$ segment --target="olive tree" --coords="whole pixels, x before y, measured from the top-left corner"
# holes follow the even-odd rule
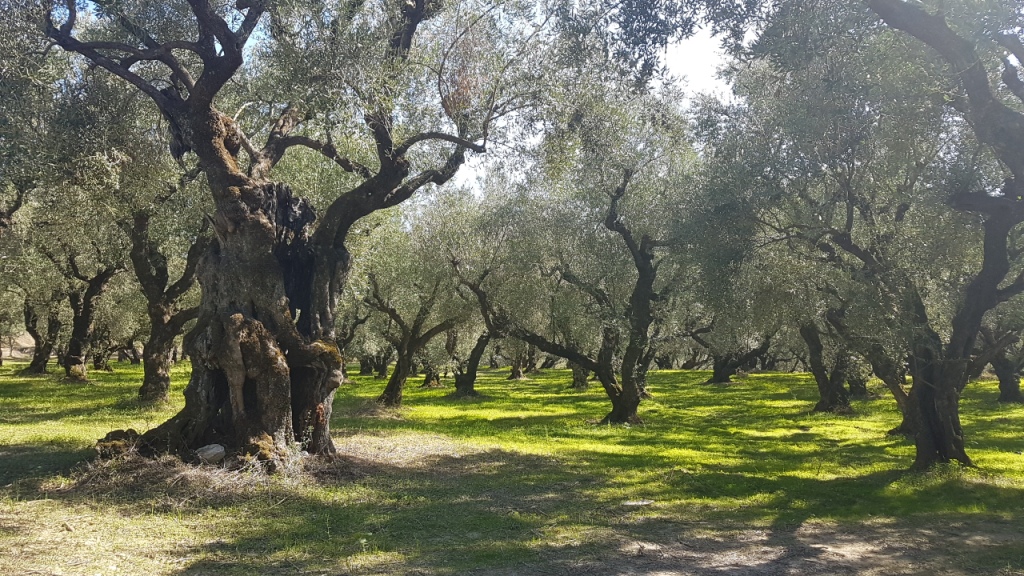
[[[151,450],[189,450],[215,440],[273,459],[301,432],[307,451],[333,453],[329,424],[334,391],[341,381],[341,358],[334,340],[337,300],[352,263],[345,242],[354,223],[372,212],[402,203],[424,186],[443,184],[455,175],[469,151],[482,152],[496,120],[516,109],[529,86],[527,71],[540,43],[531,6],[472,2],[290,3],[283,5],[244,1],[229,5],[192,0],[185,2],[94,3],[89,19],[79,19],[77,3],[70,0],[48,15],[45,32],[55,43],[117,76],[148,97],[166,121],[173,137],[171,153],[180,158],[193,153],[207,182],[214,206],[212,227],[215,239],[197,272],[204,292],[197,324],[187,340],[188,353],[195,361],[183,411],[142,438]],[[273,176],[275,167],[296,148],[309,149],[352,176],[319,210]],[[232,99],[233,82],[245,83],[261,74],[284,79],[268,104],[257,105],[258,119],[237,121],[221,109]]]

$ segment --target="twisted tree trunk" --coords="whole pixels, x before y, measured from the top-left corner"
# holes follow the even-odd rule
[[[849,398],[844,387],[846,376],[847,358],[841,349],[830,372],[824,360],[824,346],[821,340],[819,330],[815,325],[809,323],[801,326],[799,330],[801,336],[808,348],[810,368],[817,384],[820,399],[812,410],[816,412],[846,413],[852,413]]]
[[[1000,352],[991,362],[991,366],[997,377],[999,382],[999,393],[998,402],[1005,403],[1024,403],[1024,396],[1021,392],[1020,381],[1020,375],[1018,365],[1008,358],[1005,352]]]
[[[475,387],[479,366],[483,356],[491,337],[489,332],[485,331],[478,338],[464,366],[460,362],[454,377],[456,390],[455,397],[462,397],[477,396],[478,394]]]
[[[45,374],[47,370],[47,365],[56,345],[62,325],[58,308],[55,303],[60,297],[59,293],[54,292],[52,299],[47,303],[47,323],[45,337],[38,329],[39,316],[33,304],[26,298],[24,309],[25,326],[34,343],[33,355],[29,365],[21,372],[25,374]]]
[[[79,270],[73,256],[69,261],[70,267],[76,277],[86,284],[82,289],[71,291],[68,296],[72,311],[72,329],[63,363],[66,379],[83,381],[87,379],[86,361],[93,334],[96,309],[101,296],[106,290],[111,280],[120,270],[119,266],[113,265],[101,269],[93,277],[86,277]]]
[[[568,364],[572,372],[572,383],[571,387],[575,390],[583,391],[589,389],[589,383],[590,371],[585,368],[579,363],[570,361]]]

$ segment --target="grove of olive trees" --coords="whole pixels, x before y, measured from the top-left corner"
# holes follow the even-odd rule
[[[335,454],[330,425],[336,390],[347,381],[346,363],[358,359],[361,372],[387,378],[377,402],[398,408],[408,380],[423,368],[427,386],[454,374],[455,399],[472,397],[481,362],[512,364],[515,373],[566,362],[578,390],[594,378],[612,404],[602,424],[641,424],[651,369],[708,368],[713,387],[751,369],[811,372],[821,399],[810,410],[848,415],[869,370],[891,394],[904,422],[893,431],[916,439],[915,469],[951,461],[972,465],[959,412],[960,395],[989,365],[998,377],[1003,402],[1021,402],[1024,183],[1024,12],[1016,1],[972,7],[935,2],[599,2],[590,7],[563,0],[191,1],[67,2],[0,2],[6,16],[0,46],[0,261],[4,332],[26,333],[35,345],[27,373],[43,374],[55,353],[70,381],[84,381],[119,350],[138,356],[146,371],[137,396],[145,403],[166,402],[179,345],[192,366],[182,411],[136,438],[143,453],[188,455],[211,443],[273,463],[297,444],[311,454]],[[718,34],[729,51],[722,73],[729,96],[693,95],[660,62],[664,47],[703,26]]]

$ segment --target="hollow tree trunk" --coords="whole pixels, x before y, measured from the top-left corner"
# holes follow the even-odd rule
[[[47,365],[57,342],[62,325],[59,314],[59,310],[53,301],[48,305],[46,333],[44,337],[38,330],[38,315],[34,307],[26,300],[24,313],[26,330],[32,338],[34,343],[33,355],[30,364],[21,372],[27,374],[45,374],[47,370]]]
[[[192,376],[185,392],[186,405],[176,416],[142,436],[145,444],[156,451],[188,452],[213,441],[268,461],[277,462],[292,441],[297,439],[308,452],[327,454],[336,452],[328,430],[335,388],[340,384],[340,355],[329,331],[333,325],[332,309],[318,307],[313,295],[313,269],[326,273],[315,262],[306,232],[315,215],[306,200],[293,196],[289,187],[275,183],[257,183],[240,175],[206,170],[217,205],[214,227],[217,240],[209,247],[197,273],[204,292],[196,326],[185,338],[185,350],[193,360]],[[325,265],[329,277],[332,265],[343,266],[348,256],[325,250],[320,256],[336,259]],[[337,275],[348,271],[335,268]]]
[[[846,355],[841,349],[830,373],[824,361],[824,347],[821,341],[818,328],[812,324],[805,324],[800,327],[799,332],[808,349],[810,370],[818,386],[819,400],[813,408],[814,412],[848,413],[852,412],[850,405],[849,398],[843,385],[846,378]]]
[[[478,394],[475,387],[479,366],[490,339],[490,333],[484,332],[478,338],[469,356],[464,369],[460,365],[460,370],[455,375],[455,397],[462,397],[477,396]]]
[[[1024,395],[1021,394],[1020,381],[1020,376],[1015,363],[1008,358],[1004,351],[995,357],[990,364],[998,379],[1000,393],[997,401],[1004,403],[1024,403]]]

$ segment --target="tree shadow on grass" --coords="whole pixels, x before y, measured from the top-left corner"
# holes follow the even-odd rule
[[[942,573],[943,562],[962,562],[972,546],[981,546],[969,564],[979,573],[998,565],[1020,568],[1019,523],[1024,492],[1019,488],[970,482],[955,472],[922,477],[891,470],[840,478],[817,478],[786,474],[761,475],[744,466],[709,465],[695,471],[680,471],[649,489],[650,506],[608,500],[616,468],[636,465],[626,454],[585,454],[595,468],[607,467],[606,473],[588,472],[546,456],[495,450],[460,453],[465,446],[421,436],[376,435],[371,446],[348,445],[334,462],[311,460],[302,472],[277,477],[182,464],[171,457],[155,461],[139,458],[89,465],[67,489],[47,492],[48,499],[94,506],[104,514],[185,519],[206,527],[172,549],[181,561],[177,574],[293,574],[302,572],[336,574],[690,574],[702,576],[780,574]],[[646,462],[651,468],[667,470],[672,462],[668,459]],[[701,502],[712,503],[703,513],[687,509]]]
[[[60,473],[64,473],[95,454],[92,449],[75,444],[48,442],[50,443],[0,445],[0,487],[16,483],[21,483]]]
[[[773,574],[993,574],[1024,570],[1024,539],[1020,531],[1022,513],[1020,504],[1024,489],[984,484],[966,487],[960,478],[911,477],[896,470],[846,478],[822,479],[789,477],[757,478],[725,467],[705,473],[692,484],[710,500],[733,501],[764,495],[760,501],[707,511],[703,520],[679,520],[682,515],[658,506],[659,499],[671,495],[650,491],[652,508],[620,508],[617,515],[609,514],[610,535],[599,545],[589,545],[577,550],[552,550],[544,555],[545,568],[553,573],[620,574],[689,574],[703,576]],[[997,508],[972,512],[963,510],[963,502],[974,500]],[[893,490],[893,486],[908,482],[925,484],[914,491]],[[949,502],[937,508],[935,503]]]

